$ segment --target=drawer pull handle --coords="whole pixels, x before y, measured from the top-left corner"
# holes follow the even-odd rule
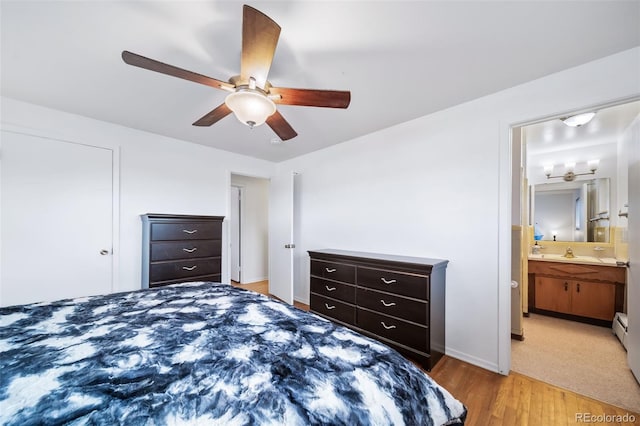
[[[382,304],[386,307],[389,307],[397,305],[395,304],[397,303],[393,302],[388,303],[381,299],[382,300],[380,300]]]
[[[187,248],[183,248],[182,250],[188,253],[192,253],[196,251],[198,249],[194,247],[194,248],[189,249]]]
[[[328,303],[325,303],[325,307],[329,310],[335,309],[336,307],[337,306],[326,304]]]
[[[327,291],[334,291],[337,289],[334,287],[330,287],[326,285],[325,284],[325,289],[326,287]]]
[[[386,329],[388,330],[390,329],[394,329],[397,327],[394,325],[387,326],[382,320],[381,322],[382,326]]]
[[[331,273],[335,272],[337,270],[334,268],[325,268],[326,272]]]
[[[383,283],[388,284],[392,284],[396,282],[396,280],[395,279],[387,280],[383,277],[381,279]]]
[[[183,270],[192,271],[196,269],[197,267],[197,265],[195,265],[190,267],[184,266],[182,268]]]
[[[197,231],[197,229],[191,230],[183,229],[183,232],[189,234],[195,234]]]

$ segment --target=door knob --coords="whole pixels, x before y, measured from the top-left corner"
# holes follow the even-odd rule
[[[109,250],[103,249],[101,251],[100,249],[100,254],[104,256],[104,255],[108,255],[109,254]]]

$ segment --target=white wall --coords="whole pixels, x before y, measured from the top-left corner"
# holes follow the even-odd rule
[[[119,205],[116,213],[119,223],[119,232],[114,243],[114,259],[117,266],[114,291],[140,289],[141,277],[141,214],[152,213],[194,214],[228,216],[229,208],[228,192],[230,185],[230,170],[251,175],[269,177],[274,167],[272,163],[207,147],[54,110],[2,97],[0,123],[5,128],[56,139],[118,149],[120,153],[119,167],[115,174],[119,176]],[[229,282],[226,253],[223,253],[223,281]],[[226,221],[223,229],[225,240],[227,228]]]
[[[230,183],[243,188],[243,200],[241,216],[241,253],[242,264],[241,283],[250,283],[268,279],[268,206],[269,180],[232,174]]]
[[[640,96],[640,47],[362,137],[277,165],[278,173],[300,172],[296,182],[296,295],[308,295],[308,250],[328,247],[449,259],[447,278],[447,354],[505,374],[510,366],[510,297],[511,179],[510,126],[634,96]],[[153,212],[228,214],[229,172],[266,177],[274,170],[273,164],[10,100],[2,99],[2,122],[35,129],[54,137],[107,146],[121,147],[120,247],[119,290],[138,288],[140,277],[140,213]],[[428,84],[422,88],[428,97]]]
[[[296,216],[300,232],[296,256],[296,294],[308,294],[309,282],[307,249],[332,248],[443,258],[450,261],[447,271],[446,350],[448,354],[495,371],[507,373],[510,366],[510,285],[511,187],[510,126],[640,94],[640,48],[625,52],[485,97],[279,164],[280,172],[294,170],[300,173]]]

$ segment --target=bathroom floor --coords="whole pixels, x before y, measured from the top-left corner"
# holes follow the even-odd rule
[[[626,351],[611,329],[537,314],[532,314],[524,319],[524,341],[512,340],[512,370],[536,379],[636,412],[640,412],[640,386],[627,365]]]

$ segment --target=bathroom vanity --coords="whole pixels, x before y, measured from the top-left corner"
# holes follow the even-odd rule
[[[544,314],[610,327],[616,312],[622,312],[624,307],[624,299],[626,279],[626,268],[597,260],[579,258],[562,260],[551,255],[543,255],[536,258],[529,258],[528,265],[529,312]]]

